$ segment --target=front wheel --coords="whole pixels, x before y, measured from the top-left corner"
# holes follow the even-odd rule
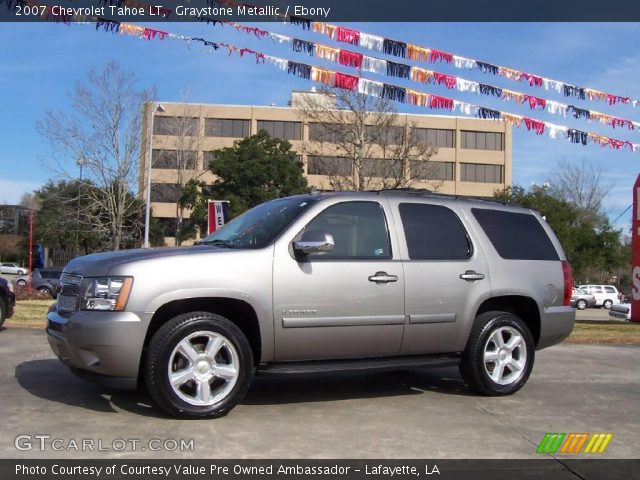
[[[243,398],[253,377],[253,359],[250,346],[245,336],[237,326],[224,317],[207,312],[193,312],[175,317],[160,328],[151,339],[146,356],[144,371],[147,388],[155,403],[172,415],[181,418],[213,418],[225,415]]]
[[[533,367],[535,354],[535,347],[530,330],[522,319],[508,312],[493,311],[481,314],[475,320],[462,360],[460,369],[463,377],[469,386],[480,394],[493,396],[514,394],[527,382]]]
[[[22,287],[26,286],[27,284],[26,280],[22,279],[18,279],[16,282],[16,285]]]
[[[18,275],[25,275],[25,272],[23,270],[19,270],[18,273]]]

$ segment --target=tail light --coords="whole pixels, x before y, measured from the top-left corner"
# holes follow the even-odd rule
[[[573,282],[572,271],[570,264],[566,260],[561,262],[562,266],[564,285],[563,306],[569,306],[572,295]]]

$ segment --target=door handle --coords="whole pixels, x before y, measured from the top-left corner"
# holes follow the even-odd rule
[[[383,271],[378,271],[380,272],[377,272],[373,275],[368,277],[368,280],[372,282],[378,283],[382,283],[397,282],[399,278],[395,275],[390,275]]]
[[[468,270],[464,273],[459,275],[459,278],[468,281],[475,281],[484,279],[484,274],[476,272],[472,270]]]

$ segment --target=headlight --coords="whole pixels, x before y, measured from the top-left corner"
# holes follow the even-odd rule
[[[101,277],[97,278],[87,278],[83,279],[82,295],[80,305],[81,310],[121,311],[125,308],[133,281],[133,277]]]

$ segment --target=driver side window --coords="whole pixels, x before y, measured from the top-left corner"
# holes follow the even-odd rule
[[[300,238],[305,231],[319,231],[329,233],[333,236],[335,245],[331,252],[310,254],[308,259],[391,259],[391,250],[387,225],[382,206],[378,202],[355,201],[340,203],[327,208],[308,224],[304,230],[296,238]]]

